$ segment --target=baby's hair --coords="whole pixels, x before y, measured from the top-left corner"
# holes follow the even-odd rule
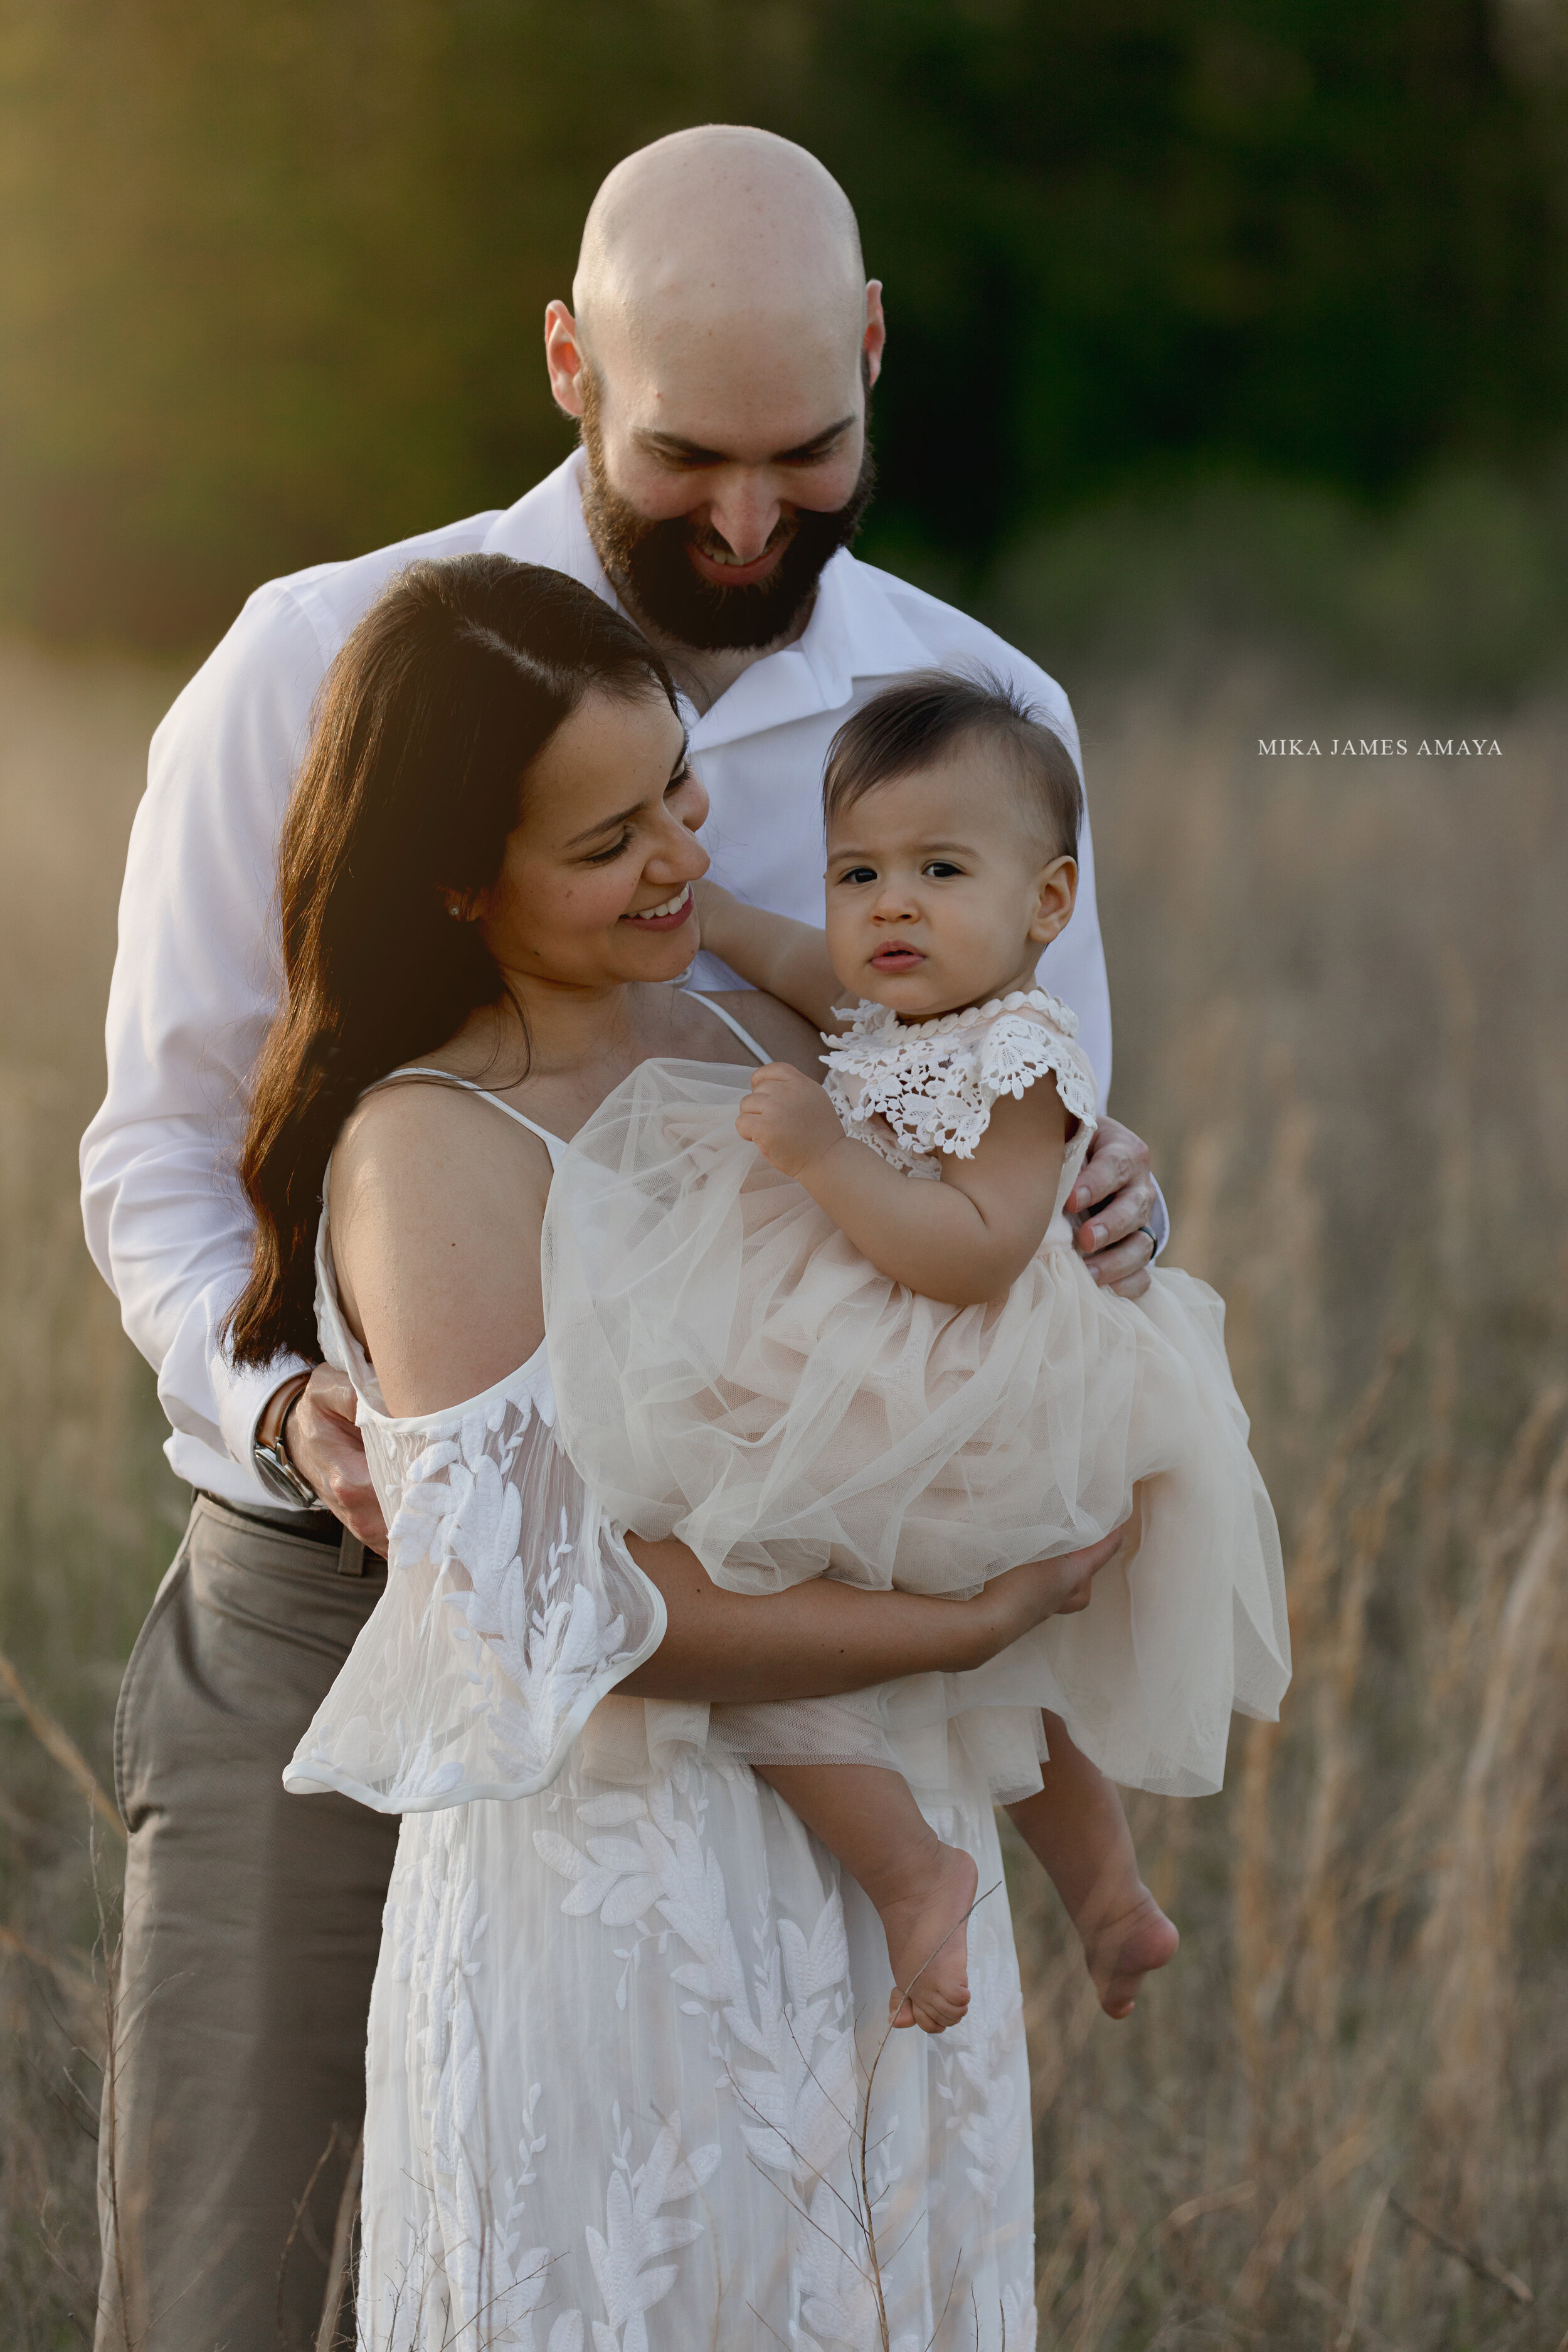
[[[830,827],[876,786],[928,768],[964,738],[978,737],[996,744],[1016,784],[1037,809],[1056,856],[1076,856],[1083,799],[1078,772],[1067,746],[1016,688],[991,670],[966,673],[935,670],[905,677],[873,698],[839,728],[829,748],[823,785],[824,820]]]

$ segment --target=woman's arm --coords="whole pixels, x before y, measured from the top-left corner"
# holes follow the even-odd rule
[[[773,1596],[739,1595],[714,1585],[690,1549],[678,1541],[628,1540],[633,1556],[665,1597],[667,1633],[657,1654],[618,1686],[626,1695],[652,1698],[742,1703],[826,1696],[924,1672],[965,1672],[982,1664],[1051,1614],[1076,1612],[1088,1605],[1094,1574],[1114,1556],[1121,1542],[1120,1529],[1089,1549],[1007,1570],[969,1601],[860,1589],[822,1578]]]
[[[1037,1083],[1019,1098],[999,1098],[973,1160],[943,1156],[941,1183],[912,1181],[859,1140],[847,1137],[825,1091],[787,1066],[775,1063],[758,1072],[736,1125],[779,1171],[796,1179],[863,1255],[889,1278],[933,1299],[960,1306],[983,1302],[1005,1293],[1038,1247],[1052,1216],[1065,1150],[1067,1114],[1053,1084]]]
[[[335,1150],[331,1183],[333,1251],[345,1310],[375,1366],[389,1412],[403,1415],[435,1412],[482,1391],[529,1358],[542,1333],[538,1244],[550,1167],[542,1149],[472,1097],[436,1086],[408,1085],[367,1097]],[[1011,1570],[967,1602],[862,1590],[820,1580],[778,1595],[754,1597],[721,1591],[684,1544],[631,1541],[633,1555],[665,1597],[668,1626],[659,1651],[620,1687],[634,1696],[720,1701],[826,1696],[905,1675],[978,1666],[1048,1614],[1086,1606],[1093,1573],[1117,1549],[1115,1537],[1086,1551]]]
[[[834,1002],[844,991],[828,960],[824,931],[816,927],[748,906],[714,883],[704,880],[694,885],[702,946],[758,989],[765,990],[810,1021],[817,1031],[840,1029],[844,1025],[834,1018]]]

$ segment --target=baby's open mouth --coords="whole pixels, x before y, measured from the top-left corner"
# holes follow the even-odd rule
[[[882,972],[914,970],[926,960],[922,952],[904,943],[891,943],[877,951],[870,960],[871,968]]]

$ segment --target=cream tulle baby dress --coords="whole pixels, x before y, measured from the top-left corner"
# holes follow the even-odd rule
[[[1053,1082],[1076,1127],[1067,1150],[1051,1229],[1004,1298],[956,1309],[912,1292],[876,1271],[803,1190],[734,1131],[750,1071],[707,1064],[647,1062],[613,1092],[571,1143],[549,1196],[543,1253],[548,1349],[562,1443],[615,1520],[647,1537],[679,1536],[722,1587],[762,1594],[826,1574],[860,1585],[962,1597],[1009,1566],[1083,1546],[1134,1515],[1134,1530],[1081,1613],[1050,1620],[978,1672],[893,1684],[842,1699],[714,1710],[714,1730],[754,1761],[875,1760],[919,1774],[907,1747],[939,1727],[963,1740],[1004,1802],[1038,1787],[1042,1706],[1061,1714],[1084,1751],[1116,1781],[1173,1793],[1206,1793],[1221,1784],[1231,1710],[1274,1717],[1289,1677],[1289,1641],[1278,1533],[1224,1353],[1222,1300],[1199,1280],[1161,1268],[1135,1303],[1102,1292],[1086,1272],[1062,1211],[1094,1132],[1095,1086],[1068,1008],[1039,989],[915,1026],[868,1003],[827,1055],[827,1090],[846,1127],[914,1181],[939,1179],[942,1155],[972,1157],[999,1096]]]

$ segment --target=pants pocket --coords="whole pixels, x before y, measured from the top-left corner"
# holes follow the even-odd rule
[[[160,1632],[178,1599],[181,1587],[188,1576],[188,1559],[194,1511],[176,1553],[157,1591],[127,1663],[117,1698],[113,1731],[113,1794],[128,1832],[135,1826],[132,1819],[132,1748],[138,1729],[137,1698],[145,1683],[148,1661],[158,1642]]]

